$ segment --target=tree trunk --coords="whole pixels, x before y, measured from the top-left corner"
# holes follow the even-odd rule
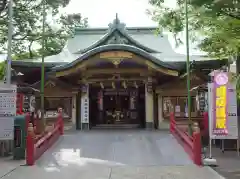
[[[236,62],[236,70],[237,76],[240,72],[240,53],[237,57]]]
[[[31,60],[33,57],[33,53],[31,49],[33,42],[34,41],[31,41],[28,47],[29,52],[29,56]]]

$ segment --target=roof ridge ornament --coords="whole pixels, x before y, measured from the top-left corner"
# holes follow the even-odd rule
[[[119,29],[124,30],[126,28],[126,24],[125,23],[121,23],[118,17],[118,13],[116,13],[116,16],[112,23],[111,23],[107,26],[109,26],[109,29],[110,31],[115,29]]]

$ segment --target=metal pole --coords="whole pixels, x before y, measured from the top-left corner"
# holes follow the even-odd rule
[[[9,0],[8,7],[8,41],[7,56],[7,60],[6,77],[6,83],[10,85],[11,83],[11,64],[12,58],[11,60],[12,52],[12,44],[13,28],[13,0]]]
[[[185,0],[185,10],[186,26],[186,56],[187,54],[186,62],[187,78],[187,96],[188,106],[187,104],[188,108],[188,128],[189,134],[192,134],[192,128],[191,111],[191,94],[190,90],[191,86],[190,81],[190,66],[189,49],[189,31],[188,14],[188,0]]]
[[[46,13],[46,0],[43,0],[43,11],[42,28],[42,55],[41,72],[41,91],[40,89],[41,97],[41,119],[43,123],[44,117],[44,94],[45,78],[45,69],[44,62],[45,56],[44,52],[45,48],[45,29]]]

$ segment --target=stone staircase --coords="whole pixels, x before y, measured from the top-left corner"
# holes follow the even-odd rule
[[[120,123],[116,124],[100,124],[92,127],[92,129],[136,129],[140,127],[139,124],[123,124]]]

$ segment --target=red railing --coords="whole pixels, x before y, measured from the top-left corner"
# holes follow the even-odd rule
[[[204,112],[203,115],[202,125],[203,129],[201,133],[202,133],[202,136],[208,136],[209,130],[209,125],[208,112]]]
[[[36,141],[34,137],[29,133],[28,132],[26,143],[26,164],[30,166],[33,165],[34,165],[35,161],[40,158],[42,154],[52,146],[58,139],[62,134],[63,136],[64,127],[63,120],[61,115],[60,114],[56,122],[52,131],[48,132],[39,139]]]
[[[174,113],[171,113],[170,116],[170,131],[173,135],[183,147],[192,160],[196,165],[202,165],[201,146],[201,136],[200,132],[194,132],[192,136],[190,136],[187,132],[182,130],[178,125],[175,119]]]

